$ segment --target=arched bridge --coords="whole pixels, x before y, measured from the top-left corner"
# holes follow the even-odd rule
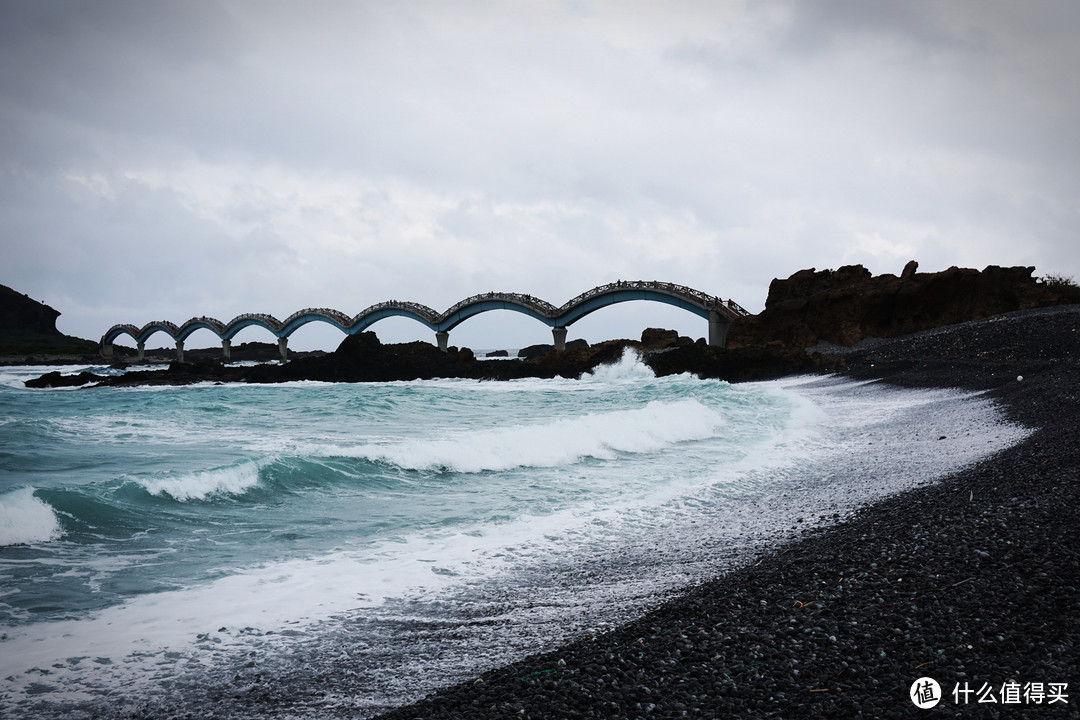
[[[446,350],[450,330],[472,316],[493,310],[504,309],[524,313],[552,327],[555,349],[564,349],[568,326],[593,312],[610,305],[633,300],[644,300],[669,304],[696,314],[708,321],[708,341],[710,345],[724,346],[731,321],[749,313],[732,300],[725,300],[685,286],[658,281],[619,281],[597,287],[581,294],[559,307],[528,294],[492,292],[472,296],[457,303],[442,313],[419,303],[393,300],[375,304],[351,317],[337,310],[326,308],[308,308],[294,313],[283,321],[266,314],[251,313],[239,315],[226,323],[206,316],[189,319],[179,326],[169,321],[152,321],[140,328],[130,324],[116,324],[100,338],[103,355],[111,356],[114,341],[122,335],[129,335],[137,342],[140,361],[144,355],[145,342],[157,332],[164,332],[175,340],[179,360],[183,361],[183,345],[187,337],[198,329],[208,329],[221,339],[225,358],[229,359],[232,338],[244,328],[254,325],[263,327],[277,337],[283,361],[287,355],[287,337],[309,322],[326,322],[349,334],[358,334],[385,317],[402,316],[411,318],[434,330],[440,349]]]

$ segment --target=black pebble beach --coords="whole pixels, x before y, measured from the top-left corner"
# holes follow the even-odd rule
[[[969,716],[974,717],[1080,717],[1080,550],[1077,511],[1080,494],[1080,305],[1018,312],[888,340],[865,341],[853,348],[815,348],[846,360],[849,376],[911,387],[954,387],[987,392],[1012,420],[1036,430],[1026,441],[938,483],[897,495],[862,510],[840,524],[809,533],[732,572],[698,586],[624,627],[522,660],[383,715],[387,718],[788,718]],[[926,675],[939,682],[941,701],[932,709],[919,709],[908,696],[913,682]],[[1036,693],[1014,697],[1012,682]]]

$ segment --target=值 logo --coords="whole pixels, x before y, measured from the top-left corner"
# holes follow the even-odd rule
[[[913,703],[921,709],[928,709],[937,705],[941,699],[941,690],[939,685],[933,678],[927,677],[922,677],[915,681],[910,688],[910,696]]]

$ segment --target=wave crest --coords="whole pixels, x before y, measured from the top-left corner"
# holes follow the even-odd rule
[[[161,478],[140,478],[135,481],[152,495],[167,495],[177,501],[203,500],[213,495],[241,495],[259,483],[260,464],[256,462],[246,462],[241,464]]]
[[[652,453],[677,443],[712,438],[726,422],[720,414],[692,398],[673,402],[652,402],[641,408],[604,413],[593,413],[543,424],[518,426],[475,432],[437,440],[422,440],[392,445],[367,445],[342,453],[397,465],[405,469],[468,472],[498,471],[521,467],[552,467],[576,463],[585,458],[612,459],[619,453]]]
[[[46,502],[34,496],[34,488],[26,487],[0,494],[0,546],[42,543],[57,539],[63,534],[54,511]]]

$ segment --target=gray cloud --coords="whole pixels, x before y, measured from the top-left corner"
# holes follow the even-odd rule
[[[1070,3],[922,2],[618,3],[536,4],[388,2],[258,3],[58,2],[0,2],[0,245],[9,275],[0,281],[57,305],[65,331],[96,338],[112,322],[264,310],[284,315],[304,305],[332,305],[350,313],[391,296],[443,308],[466,295],[491,289],[522,290],[559,303],[590,286],[618,278],[672,279],[761,307],[769,280],[800,269],[863,262],[876,272],[896,272],[913,256],[929,270],[953,265],[1034,264],[1042,271],[1080,275],[1080,252],[1073,241],[1080,162],[1074,33],[1080,23]],[[536,339],[528,318],[513,317],[486,331]],[[599,335],[633,323],[603,312],[590,321]],[[629,307],[627,319],[659,309]]]

